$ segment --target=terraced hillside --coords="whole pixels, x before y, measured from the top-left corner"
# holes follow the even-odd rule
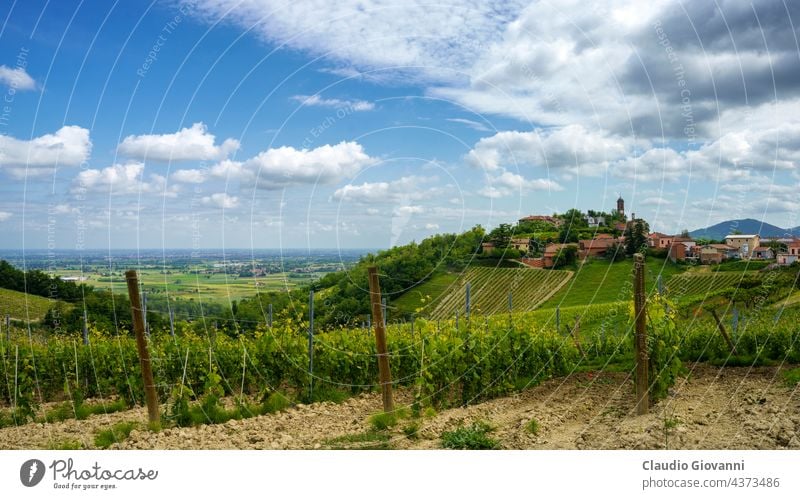
[[[681,274],[675,275],[667,281],[666,286],[668,295],[673,299],[678,300],[691,297],[701,297],[709,293],[728,287],[735,287],[744,278],[754,274],[753,273],[731,272],[707,272],[703,273],[693,272],[688,272]]]
[[[471,267],[464,273],[441,295],[433,302],[430,317],[436,319],[451,317],[457,312],[464,313],[466,284],[471,283],[471,305],[473,313],[492,314],[508,311],[508,293],[512,293],[514,311],[527,311],[532,310],[545,301],[563,286],[572,276],[572,271],[543,270],[542,269]]]
[[[15,319],[24,320],[28,319],[33,320],[38,320],[44,317],[47,311],[53,304],[49,299],[42,297],[21,292],[0,288],[0,317],[4,318],[7,315]]]

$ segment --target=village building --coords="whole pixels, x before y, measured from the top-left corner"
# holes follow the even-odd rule
[[[735,234],[726,236],[725,240],[725,244],[736,248],[741,258],[751,258],[755,249],[760,246],[760,238],[758,234],[753,235]]]
[[[701,264],[707,264],[720,263],[723,261],[732,258],[738,257],[738,250],[731,246],[724,244],[710,244],[700,247],[699,252],[695,251],[698,255]]]
[[[778,253],[776,258],[779,265],[789,265],[800,260],[800,240],[793,240],[792,242],[787,244],[787,252],[783,253]]]
[[[526,254],[529,252],[530,242],[530,238],[512,238],[510,242],[510,247],[514,248],[524,254]]]
[[[760,246],[755,248],[753,252],[752,259],[767,260],[775,258],[775,254],[772,248],[768,246]]]
[[[588,216],[584,218],[587,222],[587,223],[590,228],[595,228],[606,225],[606,221],[605,217],[601,216]]]

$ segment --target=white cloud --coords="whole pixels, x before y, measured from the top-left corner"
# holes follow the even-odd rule
[[[200,122],[172,134],[152,135],[131,135],[125,138],[118,148],[120,154],[134,159],[163,161],[222,160],[238,149],[240,145],[236,139],[227,139],[220,145],[215,145],[215,136],[207,132],[207,128],[204,123]]]
[[[20,178],[33,175],[41,175],[51,173],[57,166],[78,166],[89,158],[92,146],[87,129],[76,126],[65,126],[52,134],[47,134],[28,140],[22,140],[0,134],[0,166],[14,176]]]
[[[73,180],[71,189],[74,194],[80,194],[86,192],[112,193],[118,195],[159,194],[169,197],[176,197],[178,190],[176,185],[166,189],[166,178],[158,174],[150,174],[147,180],[144,179],[144,163],[130,162],[125,164],[115,164],[103,169],[90,169],[80,172],[77,177]]]
[[[309,106],[326,107],[338,109],[346,109],[354,111],[370,111],[375,109],[375,104],[371,102],[360,100],[325,99],[317,94],[312,96],[304,95],[297,95],[290,97],[294,100],[305,106]]]
[[[490,130],[486,125],[480,122],[468,119],[462,118],[447,118],[446,121],[448,121],[461,124],[473,129],[479,131],[489,132]]]
[[[564,169],[573,172],[594,175],[604,172],[609,162],[625,157],[634,151],[637,141],[631,138],[617,136],[600,131],[590,131],[579,125],[570,125],[562,128],[530,132],[506,131],[479,140],[465,158],[469,164],[487,171],[495,171],[509,167],[534,167]]]
[[[0,211],[0,222],[4,222],[8,220],[12,217],[13,214],[9,212],[4,211]]]
[[[177,170],[170,175],[171,179],[176,182],[184,183],[188,183],[199,184],[204,182],[206,178],[206,173],[204,170],[196,169],[180,169],[182,170]]]
[[[429,223],[425,224],[425,229],[430,230],[437,230],[441,227],[438,224],[434,223]]]
[[[436,177],[407,176],[393,181],[371,182],[365,182],[358,185],[348,184],[336,190],[333,195],[333,199],[340,201],[347,201],[365,204],[376,204],[395,203],[403,201],[418,200],[431,197],[433,191],[429,188],[425,189],[423,185],[436,181]]]
[[[4,65],[0,65],[0,83],[16,90],[34,90],[36,87],[36,81],[26,72],[24,68],[11,68]]]
[[[238,178],[244,183],[253,183],[262,189],[277,189],[304,184],[330,184],[354,175],[367,166],[374,164],[376,160],[365,153],[362,146],[355,142],[343,142],[333,145],[324,145],[314,149],[297,149],[287,146],[267,150],[243,162],[225,161],[213,166],[211,170],[212,175],[219,177]]]
[[[239,206],[239,198],[236,196],[231,196],[226,193],[215,193],[208,196],[206,196],[201,199],[202,204],[209,206],[213,206],[224,209],[232,209]]]
[[[523,194],[529,191],[537,191],[541,190],[554,191],[560,191],[564,188],[554,181],[549,179],[527,179],[523,176],[507,171],[505,171],[500,174],[495,176],[487,175],[487,185],[478,191],[479,195],[494,199]]]

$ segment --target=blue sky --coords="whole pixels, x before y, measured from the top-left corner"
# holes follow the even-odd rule
[[[578,209],[612,209],[618,194],[655,229],[667,232],[697,228],[728,219],[752,217],[785,227],[800,225],[796,198],[800,152],[800,81],[795,4],[719,2],[718,6],[613,0],[587,10],[580,2],[443,2],[422,6],[399,2],[218,0],[135,2],[6,1],[0,9],[0,226],[3,248],[258,247],[386,247],[435,233],[460,231],[480,223],[488,228],[530,214]]]

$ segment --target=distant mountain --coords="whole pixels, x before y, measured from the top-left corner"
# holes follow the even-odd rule
[[[690,232],[690,236],[694,238],[705,238],[721,240],[734,231],[738,231],[743,234],[758,234],[762,237],[779,237],[791,234],[800,235],[800,226],[790,229],[785,229],[754,219],[740,219],[725,221],[708,227],[695,230]]]

